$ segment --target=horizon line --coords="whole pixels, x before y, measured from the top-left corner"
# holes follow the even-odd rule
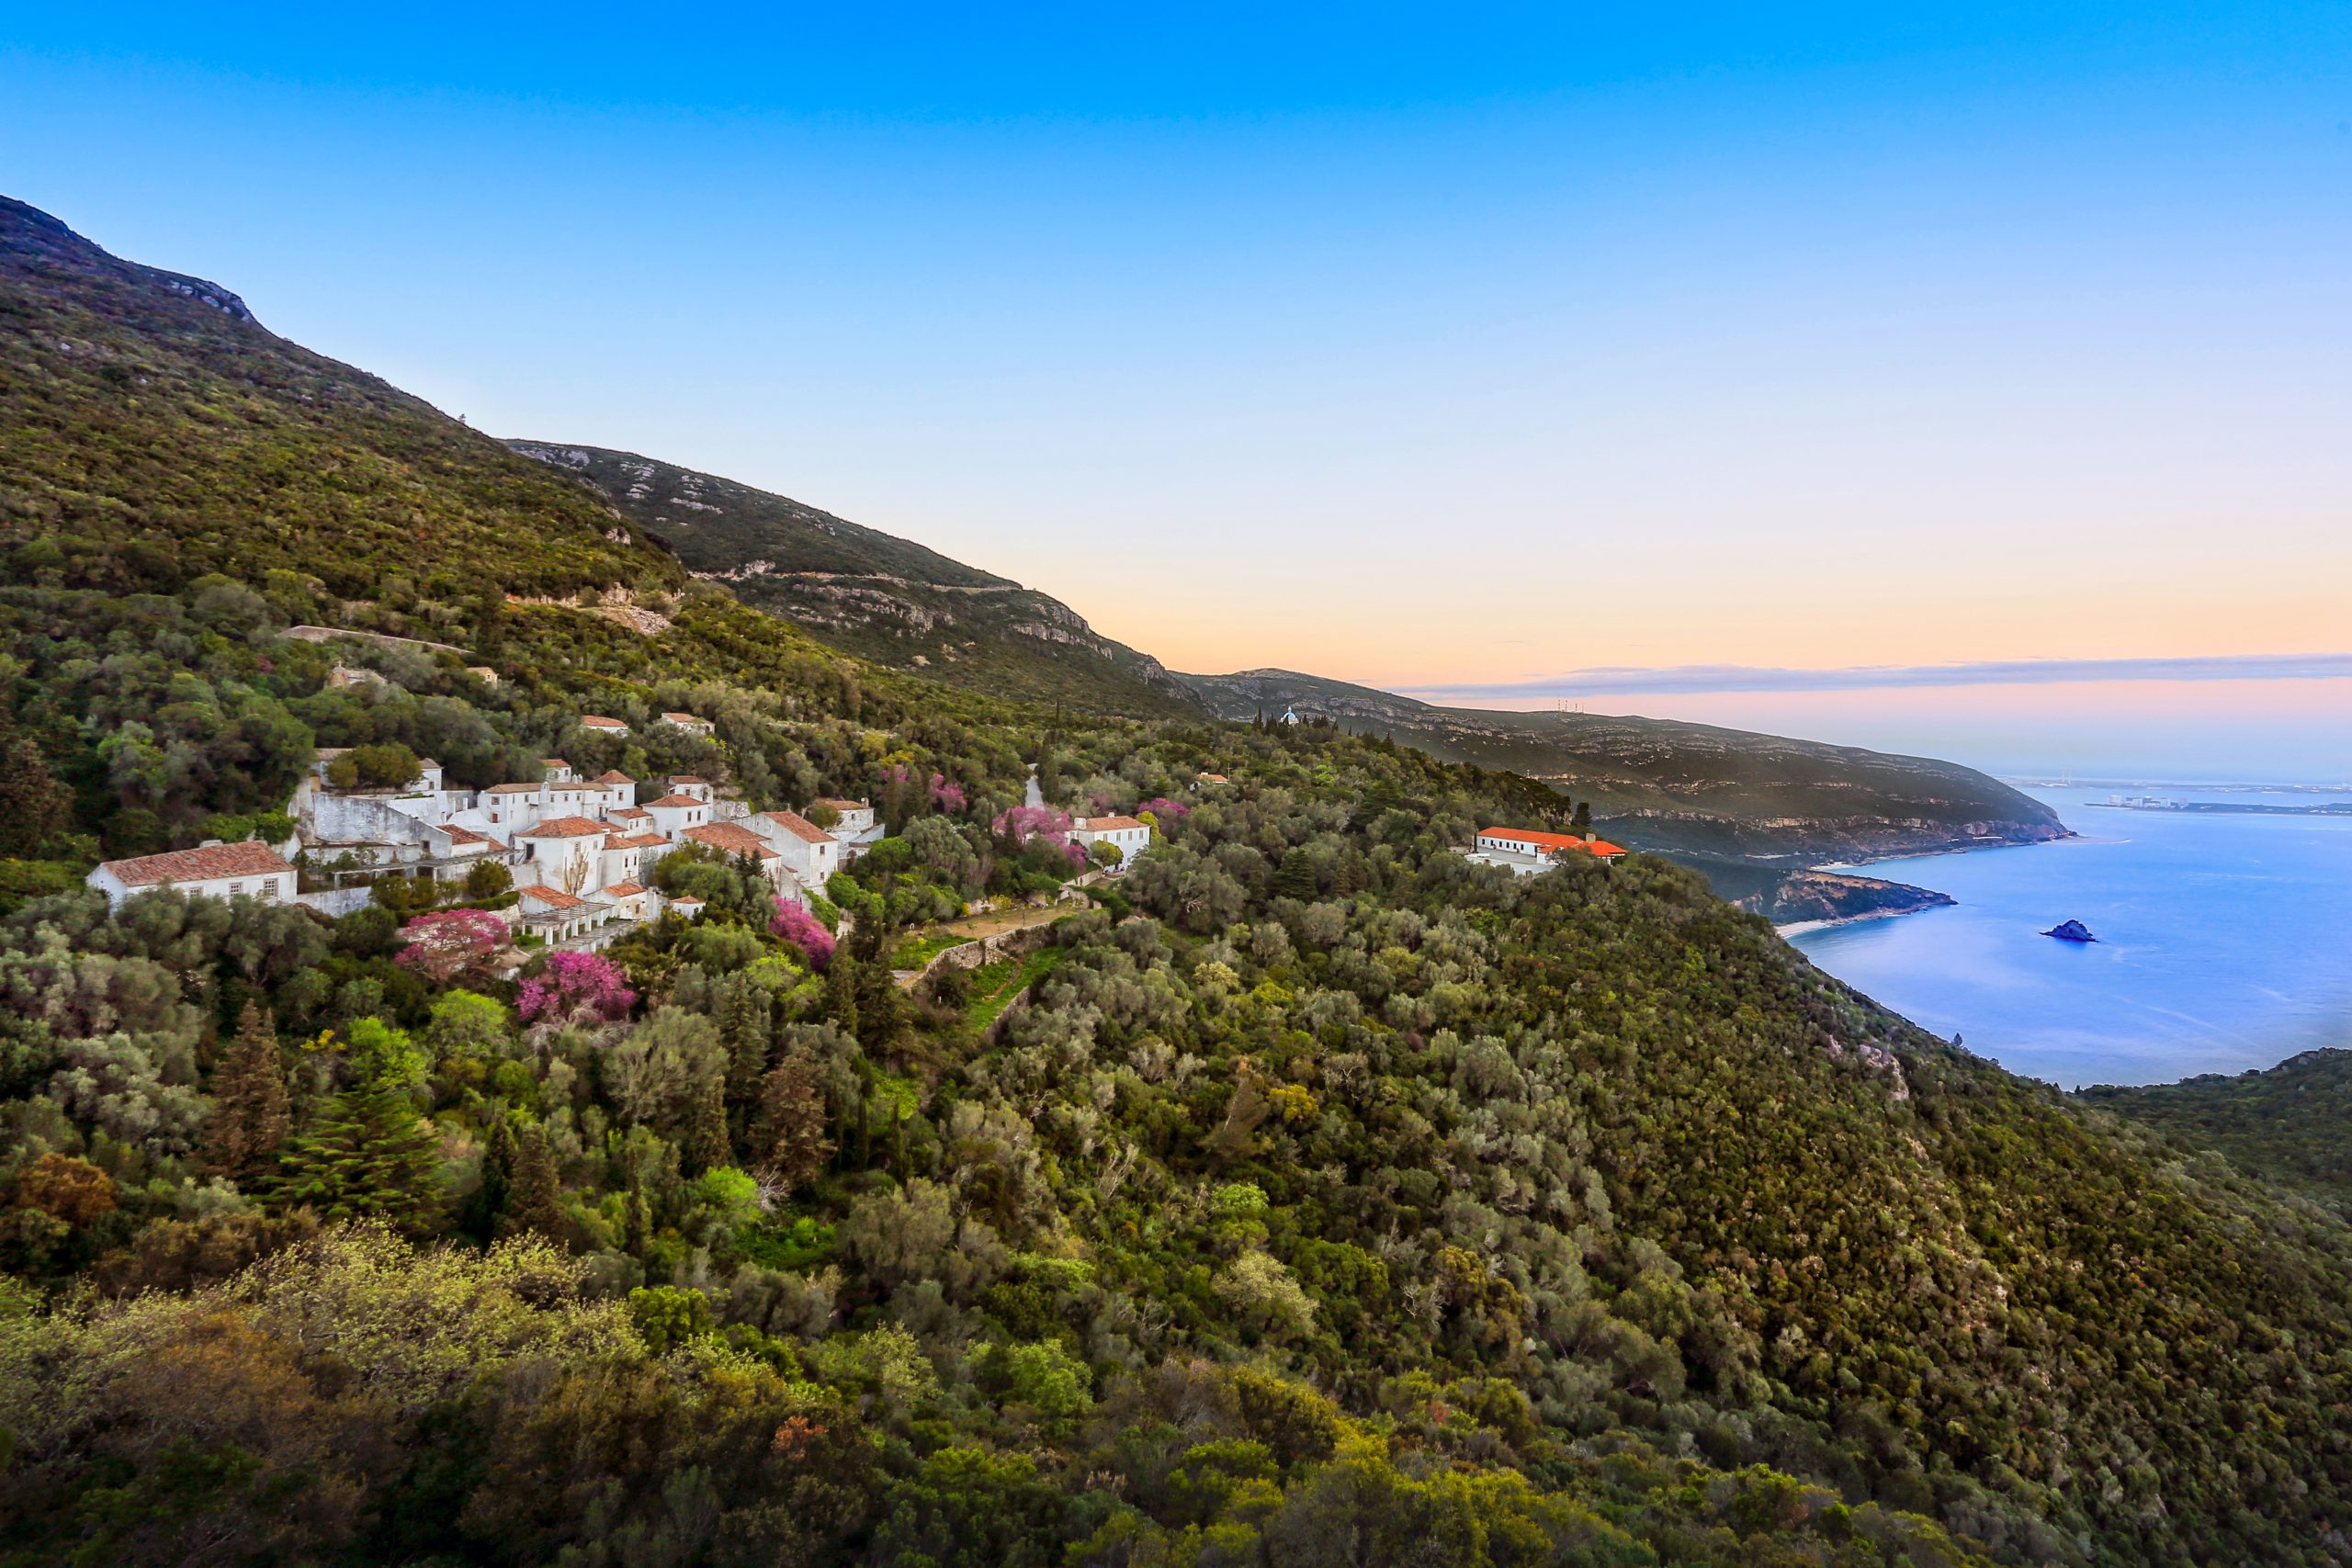
[[[1949,686],[2027,685],[2154,680],[2189,682],[2245,680],[2318,680],[2352,678],[2352,653],[1985,660],[1936,664],[1809,668],[1727,665],[1654,667],[1604,666],[1509,682],[1414,684],[1386,688],[1398,694],[1425,698],[1450,696],[1566,698],[1598,695],[1825,692]]]

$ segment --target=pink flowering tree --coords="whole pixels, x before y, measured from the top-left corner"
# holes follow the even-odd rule
[[[930,794],[935,807],[944,814],[960,816],[967,807],[967,797],[961,786],[946,779],[943,773],[934,772],[930,780]]]
[[[1083,869],[1088,863],[1086,848],[1069,838],[1074,824],[1067,812],[1048,807],[1023,806],[1012,807],[998,815],[991,826],[994,833],[1023,850],[1035,842],[1057,852],[1073,869]]]
[[[400,934],[406,944],[396,953],[395,962],[435,984],[446,984],[466,972],[487,970],[491,960],[509,944],[508,926],[494,914],[484,910],[460,909],[421,914],[405,923]]]
[[[775,901],[776,912],[771,923],[771,932],[800,949],[813,967],[820,970],[826,968],[835,949],[835,939],[813,915],[802,905],[779,896]]]
[[[563,951],[550,954],[541,974],[523,983],[518,998],[518,1010],[524,1021],[566,1021],[586,1014],[612,1021],[626,1017],[637,998],[621,968],[607,958],[585,952]]]
[[[1148,818],[1162,828],[1189,815],[1192,809],[1190,806],[1163,796],[1155,798],[1138,807],[1136,815],[1140,818]]]

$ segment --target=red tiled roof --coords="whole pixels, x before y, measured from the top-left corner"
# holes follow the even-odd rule
[[[1123,816],[1114,816],[1080,819],[1073,824],[1074,829],[1083,831],[1094,831],[1137,829],[1143,828],[1145,824],[1136,818]]]
[[[534,826],[516,829],[516,838],[567,838],[606,834],[605,825],[582,817],[570,816],[547,818]]]
[[[676,712],[665,712],[662,716],[666,720],[674,724],[695,724],[707,722],[691,714]]]
[[[627,728],[625,722],[606,716],[583,716],[579,722],[584,727],[605,728]]]
[[[626,774],[617,770],[609,770],[592,782],[600,784],[633,784],[635,781]]]
[[[697,797],[671,794],[649,803],[648,807],[670,807],[673,808],[695,807],[704,807],[709,804]]]
[[[776,858],[777,852],[756,833],[731,822],[711,824],[685,829],[684,837],[731,854],[747,853],[758,858]]]
[[[106,868],[125,886],[140,886],[292,872],[293,866],[268,846],[254,840],[104,863]]]
[[[832,797],[821,797],[812,802],[812,806],[828,806],[842,812],[870,809],[869,802],[862,800],[853,800]]]
[[[559,758],[548,758],[543,761],[543,768],[553,770],[559,769],[569,770],[570,765],[566,760]]]
[[[667,783],[673,786],[682,784],[707,785],[708,781],[697,775],[684,774],[683,775],[669,775]]]
[[[650,818],[650,813],[642,808],[635,807],[618,807],[607,808],[605,818],[607,821],[619,820],[633,821]]]
[[[781,829],[806,842],[820,843],[834,841],[831,836],[797,814],[787,810],[777,810],[761,814],[761,818],[773,823]]]
[[[443,827],[441,830],[448,837],[453,844],[472,843],[490,843],[493,841],[486,836],[458,825],[450,824]]]
[[[1515,842],[1528,843],[1548,852],[1570,849],[1582,851],[1604,857],[1625,854],[1625,849],[1607,841],[1595,840],[1589,842],[1578,836],[1552,833],[1540,830],[1491,827],[1479,831],[1479,839],[1497,838]]]
[[[491,786],[485,793],[500,795],[517,794],[537,795],[545,785],[537,784],[510,783]]]
[[[520,897],[530,898],[558,909],[565,909],[584,907],[587,901],[572,895],[543,885],[535,885],[519,889]]]
[[[603,889],[605,894],[615,897],[628,897],[642,894],[645,890],[644,886],[632,882],[611,885]]]

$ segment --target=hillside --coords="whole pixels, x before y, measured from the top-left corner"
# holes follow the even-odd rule
[[[1438,706],[1372,689],[1279,670],[1179,678],[1221,717],[1245,719],[1294,708],[1302,719],[1317,716],[1428,750],[1434,756],[1538,778],[1592,807],[1613,839],[1692,861],[1736,860],[1783,867],[2055,839],[2067,833],[2051,808],[1981,773],[1950,762],[1676,721],[1555,712],[1521,713]]]
[[[260,582],[273,570],[310,579],[345,600],[431,592],[463,599],[489,585],[526,595],[567,595],[587,588],[661,592],[684,580],[670,554],[639,538],[612,508],[379,379],[275,336],[225,288],[114,258],[37,209],[0,197],[0,516],[14,533],[49,535],[56,571],[79,579],[103,552],[118,562],[108,586],[178,582],[221,571]]]
[[[2352,1049],[2320,1049],[2303,1053],[2268,1069],[2233,1075],[2207,1074],[2175,1084],[2129,1088],[2100,1086],[2082,1090],[2082,1099],[2147,1126],[2188,1147],[2217,1151],[2240,1167],[2345,1213],[2352,1213],[2352,1145],[2346,1145],[2346,1129],[2352,1126]]]
[[[994,694],[1110,713],[1155,714],[1182,711],[1188,699],[1156,660],[1099,635],[1075,611],[1049,596],[785,497],[630,453],[534,440],[515,440],[514,450],[581,478],[630,519],[666,544],[696,577],[729,584],[748,604],[792,620],[826,643],[866,660]]]
[[[1517,879],[1453,852],[1476,825],[1557,808],[1546,784],[1340,728],[1045,713],[856,660],[693,577],[580,486],[198,298],[219,289],[135,268],[19,214],[0,292],[15,428],[0,631],[0,1568],[62,1562],[1109,1568],[1530,1568],[2343,1564],[2352,1520],[2352,1227],[2142,1128],[1931,1039],[1830,978],[1688,871],[1647,853]],[[78,881],[91,856],[260,833],[319,747],[408,748],[469,784],[537,775],[548,756],[640,781],[693,772],[763,807],[869,796],[890,831],[789,915],[755,861],[680,845],[648,871],[654,893],[700,901],[630,925],[598,953],[468,941],[503,897],[389,881],[356,912],[153,892],[114,908]],[[1037,899],[1049,920],[981,966],[901,988],[893,959],[972,902]],[[1057,811],[1149,813],[1158,837],[1129,871],[1079,890]],[[313,642],[283,635],[296,620],[447,643]],[[709,737],[650,723],[667,709],[708,718]]]

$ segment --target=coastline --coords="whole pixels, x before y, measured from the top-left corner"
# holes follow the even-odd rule
[[[1834,874],[1855,871],[1864,866],[1893,861],[1962,855],[1999,849],[2033,847],[2084,840],[2086,836],[2070,828],[2060,833],[2044,838],[2024,839],[1988,839],[1974,842],[1945,845],[1938,848],[1898,851],[1816,865],[1807,868]]]
[[[1858,924],[1874,920],[1897,919],[1930,909],[1953,907],[1954,900],[1941,903],[1915,905],[1911,907],[1864,911],[1831,918],[1804,920],[1774,925],[1774,933],[1785,940],[1820,931]]]

